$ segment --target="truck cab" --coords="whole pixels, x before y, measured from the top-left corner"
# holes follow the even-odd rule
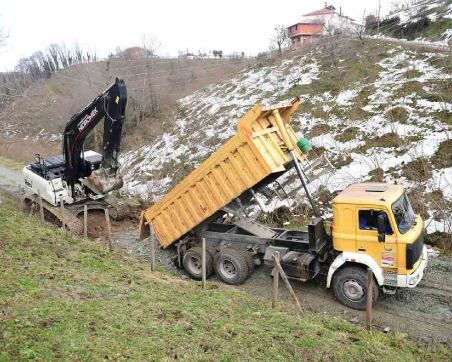
[[[332,202],[333,213],[332,236],[333,249],[336,256],[329,269],[327,281],[327,287],[333,284],[334,293],[341,302],[353,308],[362,309],[365,304],[366,293],[365,274],[369,267],[372,271],[376,282],[374,297],[378,297],[379,288],[387,293],[394,293],[397,287],[415,287],[421,279],[427,263],[427,253],[423,241],[423,221],[419,215],[415,215],[402,186],[398,185],[379,183],[362,183],[349,186],[336,196]]]

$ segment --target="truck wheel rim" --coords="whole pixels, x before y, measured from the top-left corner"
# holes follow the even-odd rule
[[[223,260],[220,264],[220,269],[222,274],[229,278],[231,278],[235,276],[236,274],[236,269],[233,263],[229,260]]]
[[[191,256],[188,261],[188,266],[191,271],[195,273],[199,273],[201,270],[201,264],[200,259],[194,256]]]
[[[357,301],[361,300],[364,296],[365,292],[363,287],[356,281],[356,280],[352,279],[344,282],[342,287],[344,294],[349,300],[353,301]]]

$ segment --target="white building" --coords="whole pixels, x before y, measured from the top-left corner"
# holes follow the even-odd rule
[[[337,11],[333,6],[329,6],[325,4],[325,8],[305,14],[299,22],[289,27],[287,31],[292,42],[292,46],[298,46],[302,44],[311,42],[316,38],[322,35],[343,34],[351,34],[359,24],[353,19],[343,14],[341,10]]]

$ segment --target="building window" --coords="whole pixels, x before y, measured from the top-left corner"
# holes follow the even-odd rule
[[[372,210],[359,210],[359,229],[362,230],[377,230],[377,219],[379,214],[382,213],[385,215],[386,221],[386,234],[388,235],[392,235],[393,233],[390,222],[385,212],[383,212]]]

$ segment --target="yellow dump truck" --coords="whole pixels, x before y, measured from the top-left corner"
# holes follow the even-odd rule
[[[283,269],[290,278],[305,281],[315,278],[321,270],[326,270],[328,289],[331,285],[337,299],[351,308],[364,309],[367,295],[367,268],[371,269],[375,278],[373,297],[375,302],[380,291],[393,294],[398,287],[415,287],[421,279],[427,263],[427,254],[423,242],[423,220],[415,215],[402,186],[378,183],[354,184],[345,189],[332,201],[333,221],[327,229],[307,186],[307,177],[301,163],[311,148],[305,138],[299,139],[290,124],[291,116],[299,106],[299,98],[268,107],[255,106],[238,121],[237,133],[159,201],[141,215],[140,232],[142,238],[151,225],[162,248],[176,246],[177,260],[192,278],[201,278],[201,238],[205,238],[207,244],[206,269],[208,277],[215,272],[226,283],[239,284],[245,281],[256,265],[272,265],[275,251],[279,252]],[[313,209],[314,218],[305,230],[292,230],[270,227],[260,224],[248,216],[250,208],[257,207],[265,208],[265,201],[283,195],[278,179],[294,167]]]

